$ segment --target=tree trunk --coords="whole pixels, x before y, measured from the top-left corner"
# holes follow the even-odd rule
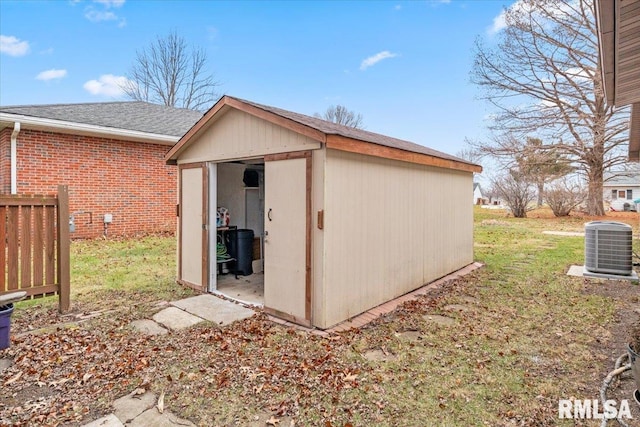
[[[590,164],[590,167],[588,171],[588,181],[587,210],[587,214],[591,216],[604,216],[603,193],[603,171],[602,162],[598,165]]]
[[[545,182],[541,181],[537,183],[537,207],[539,208],[542,206],[544,198],[544,183]]]

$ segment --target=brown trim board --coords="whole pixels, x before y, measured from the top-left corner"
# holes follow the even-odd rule
[[[202,291],[205,292],[209,289],[209,235],[208,224],[209,220],[208,216],[209,210],[209,199],[208,195],[209,171],[205,163],[202,167],[202,246],[201,250],[202,258]]]
[[[274,316],[291,322],[300,325],[311,328],[312,326],[311,322],[307,319],[303,319],[289,314],[272,308],[264,307],[264,312]]]
[[[310,150],[306,158],[306,236],[305,259],[306,266],[305,273],[305,317],[310,323],[312,319],[312,303],[311,299],[312,291],[312,276],[311,272],[312,256],[312,156]]]
[[[311,158],[311,150],[305,150],[303,151],[299,151],[283,153],[271,154],[265,155],[264,158],[265,161],[272,161],[285,160],[305,158]]]
[[[482,167],[480,166],[437,157],[425,154],[402,150],[373,143],[361,141],[337,135],[327,135],[326,147],[332,149],[384,158],[431,166],[468,172],[474,172],[478,173],[482,172]]]

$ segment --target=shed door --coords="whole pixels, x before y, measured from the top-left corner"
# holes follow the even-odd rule
[[[306,157],[282,160],[265,160],[265,224],[264,305],[266,309],[282,317],[286,317],[299,323],[309,324],[310,318],[310,248],[307,241],[310,234],[309,209],[310,165],[309,153],[302,153]]]
[[[206,287],[207,256],[206,251],[207,240],[206,229],[206,195],[204,191],[207,173],[205,168],[201,165],[190,165],[180,168],[180,206],[179,279],[182,284],[204,291]]]

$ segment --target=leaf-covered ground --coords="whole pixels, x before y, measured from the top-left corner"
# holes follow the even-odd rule
[[[73,316],[59,316],[47,300],[24,303],[17,307],[11,348],[0,352],[0,358],[13,360],[13,366],[0,372],[0,425],[80,425],[110,411],[113,400],[139,387],[164,395],[164,407],[202,426],[248,425],[357,426],[575,425],[573,420],[558,420],[558,398],[596,399],[602,376],[612,368],[612,358],[619,353],[621,336],[620,313],[631,317],[638,305],[638,286],[621,281],[602,287],[596,281],[565,276],[569,264],[581,264],[583,239],[543,235],[542,229],[580,229],[585,218],[519,220],[480,210],[476,211],[476,257],[488,266],[435,292],[408,303],[363,328],[325,337],[276,325],[258,311],[254,317],[222,327],[207,323],[163,336],[146,337],[128,328],[131,320],[148,317],[163,307],[157,301],[182,298],[185,291],[161,283],[174,272],[172,245],[159,238],[145,241],[157,262],[169,271],[154,271],[148,284],[120,285],[115,278],[108,288],[100,283],[109,280],[104,259],[127,272],[122,280],[133,283],[138,280],[136,270],[148,271],[150,259],[132,243],[118,242],[115,252],[85,242],[77,261],[100,249],[95,261],[84,266],[83,280],[92,283],[89,289],[77,284]],[[442,315],[455,320],[451,325],[436,324],[429,315]],[[154,298],[153,282],[158,282],[158,298]]]

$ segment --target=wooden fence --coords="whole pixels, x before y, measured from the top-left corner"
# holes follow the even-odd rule
[[[68,190],[67,186],[58,186],[58,194],[49,196],[25,195],[0,195],[0,241],[4,242],[4,250],[0,251],[0,295],[18,291],[26,291],[28,298],[58,294],[59,298],[59,312],[67,312],[70,307],[70,248]]]

